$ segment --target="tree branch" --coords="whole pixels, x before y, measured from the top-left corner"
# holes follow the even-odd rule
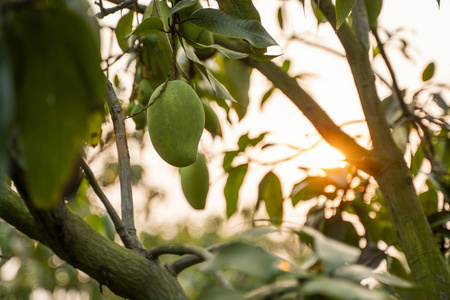
[[[0,182],[0,217],[10,224],[30,237],[39,241],[48,246],[61,258],[76,268],[81,270],[96,280],[101,284],[105,285],[116,294],[128,299],[145,300],[162,300],[171,299],[188,300],[176,278],[170,274],[164,266],[156,260],[145,259],[143,253],[127,249],[113,242],[96,232],[82,219],[62,205],[56,217],[54,213],[50,214],[53,219],[57,218],[58,223],[53,223],[58,232],[56,239],[48,232],[41,230],[41,224],[31,215],[22,198],[3,182]]]
[[[84,172],[84,174],[89,183],[105,207],[115,227],[116,231],[121,239],[125,247],[132,249],[135,248],[139,248],[140,244],[135,242],[129,235],[124,226],[119,216],[99,185],[92,171],[84,159],[81,159],[81,166]]]
[[[130,159],[127,142],[125,124],[122,109],[113,87],[107,78],[106,81],[107,87],[106,96],[106,100],[109,107],[114,127],[115,136],[118,155],[118,165],[121,193],[121,200],[122,220],[128,233],[133,239],[140,244],[140,242],[137,237],[134,222],[133,201],[132,197],[131,176]]]
[[[354,139],[341,130],[331,119],[326,113],[314,100],[314,99],[301,88],[296,80],[288,75],[284,70],[270,61],[259,61],[247,59],[246,61],[264,75],[279,89],[297,106],[315,127],[325,140],[333,147],[343,153],[347,160],[353,163],[362,170],[367,171],[373,168],[367,160],[370,156],[370,151],[357,144]]]

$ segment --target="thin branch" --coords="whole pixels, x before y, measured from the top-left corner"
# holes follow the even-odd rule
[[[434,146],[431,140],[431,134],[428,128],[423,123],[422,118],[415,115],[405,102],[404,99],[403,94],[398,86],[398,82],[396,78],[395,73],[385,51],[383,43],[380,38],[376,29],[373,29],[372,32],[375,38],[379,48],[380,52],[385,63],[387,67],[392,80],[393,89],[394,93],[406,119],[413,125],[417,132],[420,138],[423,150],[426,157],[430,162],[432,166],[432,169],[440,170],[439,163],[434,159],[435,151]]]
[[[396,76],[391,64],[387,56],[387,54],[384,48],[384,45],[379,36],[376,28],[372,30],[372,33],[375,38],[381,55],[385,63],[391,77],[392,81],[393,90],[397,99],[398,102],[402,109],[402,110],[406,117],[411,117],[412,113],[406,104],[404,100],[403,94],[400,89],[398,85],[398,81],[396,78]]]
[[[290,40],[295,40],[303,43],[307,45],[312,46],[330,53],[342,58],[346,58],[345,54],[342,53],[332,48],[326,46],[322,44],[311,41],[309,39],[301,37],[296,35],[292,35],[289,39]]]
[[[127,142],[125,124],[122,109],[113,87],[111,83],[106,79],[107,90],[106,93],[106,100],[109,107],[114,127],[115,136],[118,155],[118,165],[121,193],[121,200],[122,220],[128,233],[135,241],[139,241],[137,237],[134,222],[133,201],[132,197],[131,174],[130,159]]]
[[[178,255],[182,256],[188,254],[194,255],[205,260],[211,259],[214,256],[207,250],[203,248],[191,245],[163,245],[152,248],[148,251],[150,255],[156,258],[162,255],[169,254]]]
[[[110,8],[104,8],[102,0],[99,0],[94,3],[95,4],[100,7],[100,12],[96,14],[97,18],[101,19],[107,16],[125,8],[130,8],[130,6],[134,6],[135,9],[140,13],[144,13],[146,6],[138,4],[136,0],[128,0],[124,1],[120,0],[107,0],[107,1],[118,5],[115,6]]]
[[[184,257],[183,257],[169,265],[168,268],[171,273],[175,276],[176,276],[182,271],[192,266],[203,262],[206,261],[205,256],[193,255],[188,255]],[[222,247],[226,245],[228,245],[228,243],[221,243],[223,244],[219,244],[211,246],[205,249],[205,250],[209,253],[216,251]]]
[[[96,194],[99,198],[105,207],[115,227],[116,231],[121,239],[123,243],[126,247],[131,249],[140,247],[138,243],[137,245],[132,238],[128,234],[119,216],[102,190],[97,181],[94,174],[84,159],[81,159],[81,166],[84,172],[86,178]]]
[[[110,8],[104,8],[102,2],[103,1],[95,2],[95,4],[99,6],[100,10],[100,12],[96,14],[96,17],[100,19],[101,19],[120,10],[127,8],[135,4],[135,0],[127,0],[123,2],[122,2],[115,6]]]

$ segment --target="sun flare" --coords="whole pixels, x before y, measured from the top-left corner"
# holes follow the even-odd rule
[[[303,166],[311,168],[335,168],[344,167],[347,163],[344,161],[345,157],[338,151],[325,142],[321,142],[321,143],[300,157],[300,161]]]

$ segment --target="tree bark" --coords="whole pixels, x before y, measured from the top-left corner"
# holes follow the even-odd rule
[[[146,300],[150,299],[155,300],[184,300],[188,299],[179,283],[157,259],[148,259],[141,252],[125,248],[107,239],[95,231],[83,220],[65,207],[59,212],[58,223],[60,233],[57,240],[42,230],[40,226],[31,215],[22,198],[3,182],[0,185],[0,217],[13,226],[28,236],[41,242],[49,247],[61,258],[71,265],[81,270],[96,280],[101,284],[106,286],[114,293],[127,299]]]

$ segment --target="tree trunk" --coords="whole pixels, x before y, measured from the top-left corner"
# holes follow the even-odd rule
[[[421,208],[419,200],[412,182],[411,172],[402,158],[395,163],[391,164],[382,172],[375,176],[385,200],[387,206],[390,212],[392,222],[401,247],[405,254],[413,276],[416,282],[426,288],[424,299],[450,299],[450,275],[449,270],[438,248],[426,217]]]

